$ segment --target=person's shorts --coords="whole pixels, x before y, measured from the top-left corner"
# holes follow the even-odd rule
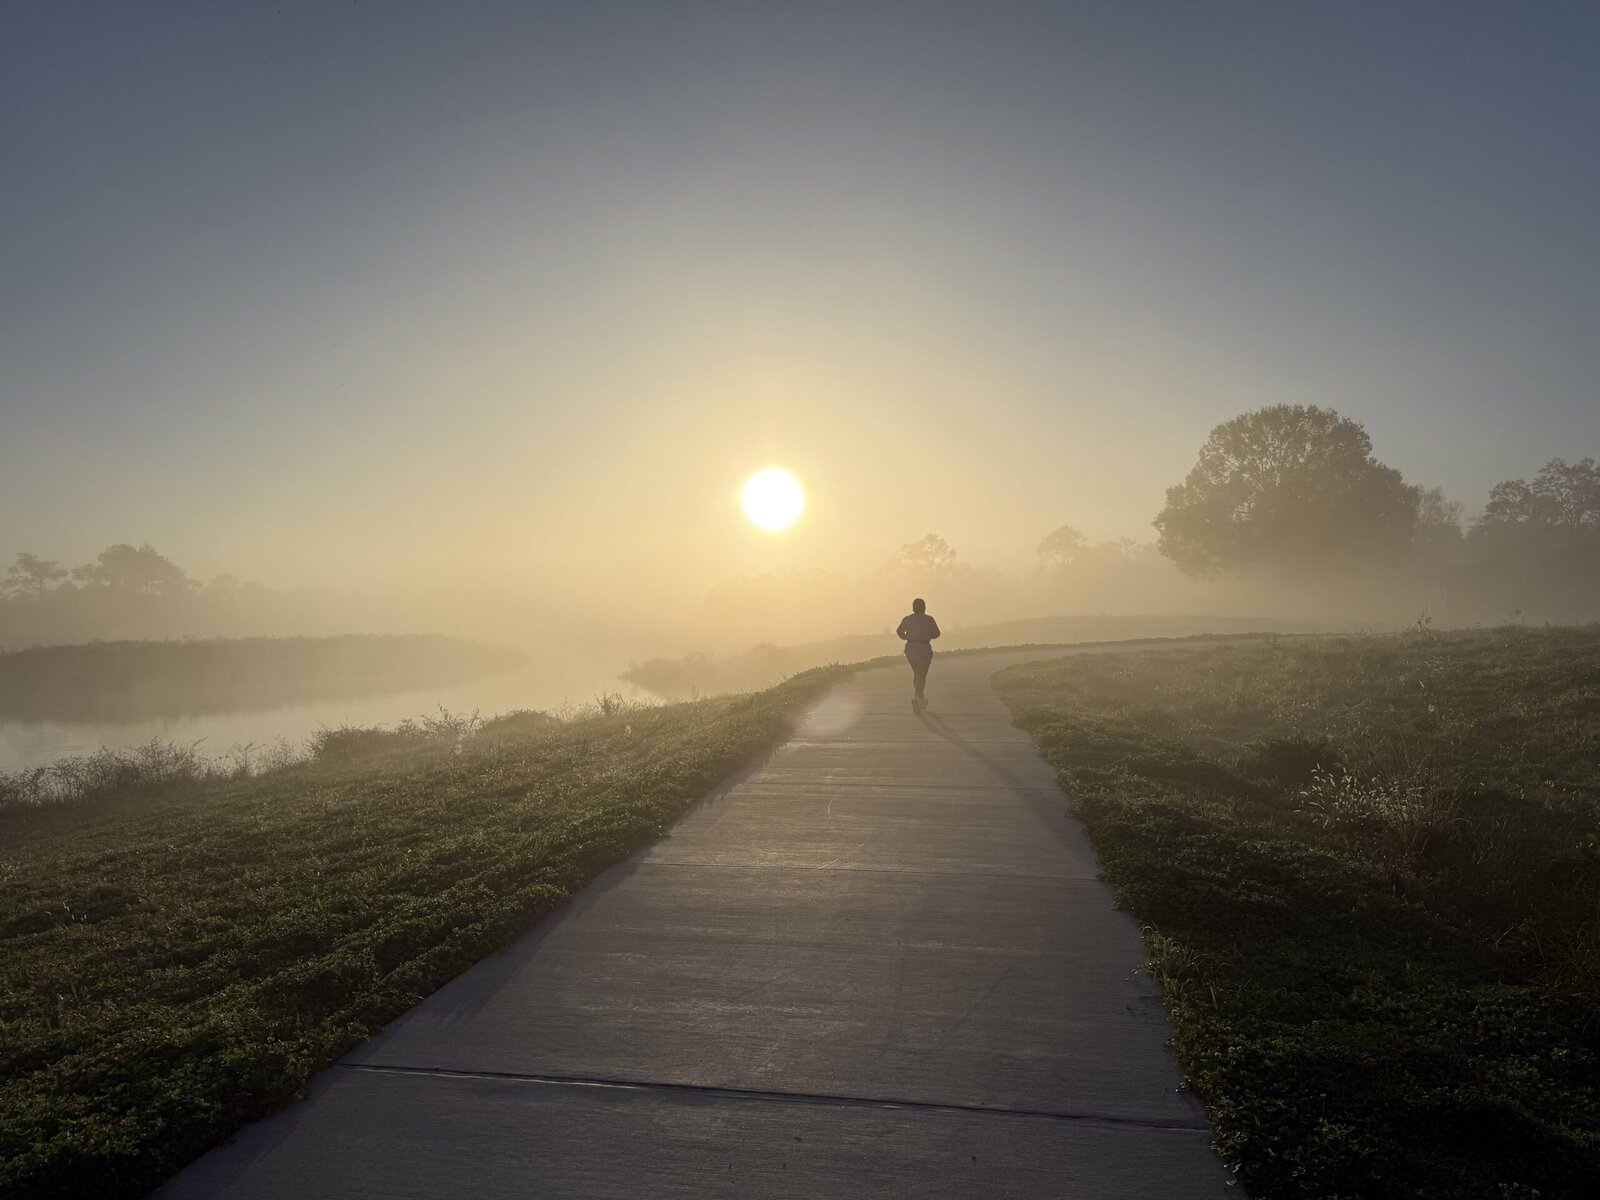
[[[931,664],[933,654],[930,643],[922,642],[909,642],[905,649],[905,655],[909,663],[914,667],[925,668]]]

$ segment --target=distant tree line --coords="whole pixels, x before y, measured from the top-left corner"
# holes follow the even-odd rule
[[[1262,571],[1295,574],[1318,585],[1351,576],[1425,579],[1456,609],[1512,608],[1552,618],[1600,618],[1600,469],[1593,458],[1549,461],[1532,480],[1510,479],[1492,487],[1484,511],[1464,528],[1462,503],[1433,488],[1413,486],[1373,456],[1369,435],[1360,423],[1320,407],[1279,405],[1244,414],[1213,429],[1186,480],[1168,489],[1165,506],[1155,519],[1159,552],[1189,575],[1202,578]],[[1041,555],[1061,552],[1060,530],[1040,546]]]
[[[643,665],[672,679],[635,680],[651,688],[725,670],[731,652],[764,671],[778,649],[805,642],[827,642],[847,630],[891,630],[914,596],[923,595],[947,630],[1049,615],[1250,618],[1261,629],[1283,620],[1336,629],[1354,623],[1391,628],[1426,621],[1450,626],[1525,620],[1600,620],[1600,469],[1593,458],[1552,460],[1530,480],[1509,479],[1492,487],[1483,511],[1469,521],[1465,504],[1432,486],[1417,486],[1377,458],[1364,426],[1325,407],[1279,405],[1240,415],[1211,431],[1186,478],[1169,488],[1151,539],[1093,540],[1074,524],[1059,524],[1037,542],[1034,570],[1020,575],[974,564],[935,531],[905,543],[876,570],[857,576],[821,569],[748,575],[716,585],[706,596],[712,655]]]
[[[0,583],[0,597],[41,604],[52,596],[80,593],[170,599],[203,591],[201,584],[147,543],[137,546],[119,543],[101,551],[95,561],[68,570],[58,563],[27,552],[18,553]],[[223,574],[209,585],[213,591],[240,587],[238,579]]]
[[[148,597],[185,594],[198,589],[199,584],[147,543],[137,547],[125,544],[113,545],[100,552],[95,562],[80,566],[69,571],[53,560],[47,560],[26,552],[19,553],[4,577],[3,592],[9,598],[22,598],[38,603],[57,590],[101,591]]]
[[[332,633],[371,625],[351,610],[348,599],[308,589],[282,592],[223,573],[202,584],[148,543],[136,546],[120,543],[103,549],[93,561],[72,568],[32,552],[19,552],[0,576],[0,649],[105,638]]]
[[[1435,487],[1417,486],[1377,458],[1363,425],[1320,406],[1277,405],[1241,415],[1212,429],[1187,477],[1169,488],[1151,540],[1093,541],[1074,525],[1062,524],[1041,538],[1033,571],[1021,577],[969,562],[933,531],[905,544],[877,570],[855,577],[825,569],[743,576],[709,589],[705,617],[722,653],[761,641],[784,645],[836,637],[843,631],[890,628],[914,595],[924,595],[943,623],[978,624],[1044,615],[1111,613],[1240,615],[1396,624],[1428,615],[1442,623],[1600,619],[1600,468],[1593,457],[1551,460],[1532,478],[1501,481],[1469,522],[1464,504]],[[281,593],[223,574],[202,585],[150,545],[117,544],[75,569],[30,552],[18,553],[0,581],[0,649],[98,638],[335,633],[381,626],[382,614],[354,611],[351,598],[304,590]]]

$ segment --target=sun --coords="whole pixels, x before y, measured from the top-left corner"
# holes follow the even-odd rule
[[[754,474],[746,482],[742,491],[742,504],[745,514],[752,523],[765,530],[775,532],[790,528],[802,513],[805,503],[804,491],[794,475],[781,467],[769,467]]]

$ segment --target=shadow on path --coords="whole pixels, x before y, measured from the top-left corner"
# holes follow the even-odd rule
[[[1007,784],[1024,792],[1039,790],[1042,786],[1037,777],[1028,778],[1017,773],[1012,766],[998,759],[952,729],[941,716],[931,713],[925,709],[917,714],[918,719],[932,732],[982,764]],[[1030,740],[1017,742],[1017,746],[1033,758],[1039,757]]]

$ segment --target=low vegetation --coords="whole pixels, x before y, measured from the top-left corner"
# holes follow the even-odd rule
[[[389,731],[327,730],[309,759],[256,775],[205,779],[181,771],[114,806],[44,808],[0,833],[0,1193],[8,1197],[135,1197],[243,1124],[291,1101],[310,1077],[376,1029],[559,906],[603,869],[624,859],[743,762],[779,741],[797,712],[840,673],[817,670],[765,693],[641,709],[610,699],[589,714],[563,721],[525,712],[486,722],[447,718]]]
[[[205,786],[227,780],[237,781],[307,763],[347,763],[382,750],[451,746],[473,739],[542,729],[568,719],[610,714],[628,703],[609,694],[562,717],[535,710],[517,710],[482,721],[477,713],[452,713],[441,706],[437,715],[404,719],[392,727],[343,726],[319,729],[301,744],[282,738],[272,744],[238,744],[221,757],[202,754],[197,743],[187,745],[157,738],[140,745],[117,748],[103,747],[90,754],[64,757],[44,766],[0,773],[0,842],[30,830],[54,829],[109,812],[141,809],[153,799],[189,794]]]
[[[65,757],[45,766],[0,773],[0,840],[40,825],[61,823],[68,815],[139,805],[154,797],[186,793],[206,784],[295,764],[308,754],[284,743],[264,752],[253,746],[239,747],[222,759],[202,755],[196,746],[154,739],[142,745],[112,749],[105,746],[90,754]]]
[[[1120,902],[1145,925],[1152,971],[1165,989],[1186,1081],[1207,1104],[1216,1141],[1253,1197],[1540,1198],[1592,1197],[1600,1162],[1600,628],[1530,629],[1222,646],[1181,653],[1082,657],[1012,669],[996,679],[1004,697],[1055,767],[1093,837]]]

